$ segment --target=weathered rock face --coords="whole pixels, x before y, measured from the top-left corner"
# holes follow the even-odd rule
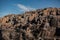
[[[19,14],[17,15],[13,14],[5,16],[2,18],[0,18],[0,40],[42,40],[40,39],[45,40],[53,40],[58,37],[60,38],[60,8],[46,8],[44,9],[39,9],[34,11],[26,12],[24,12],[26,13],[21,15]],[[60,40],[60,39],[59,38],[59,40]]]

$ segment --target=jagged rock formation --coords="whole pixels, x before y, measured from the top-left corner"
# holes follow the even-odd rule
[[[60,40],[60,8],[46,8],[42,9],[39,9],[34,11],[26,12],[23,14],[19,14],[17,15],[13,14],[5,16],[2,18],[0,18],[0,40],[54,40],[59,39]]]

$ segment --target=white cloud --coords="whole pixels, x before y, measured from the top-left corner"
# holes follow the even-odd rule
[[[34,8],[28,7],[21,4],[17,4],[18,7],[24,11],[36,10]]]

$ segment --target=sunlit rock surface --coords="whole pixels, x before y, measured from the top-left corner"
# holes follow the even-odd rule
[[[38,9],[34,11],[26,12],[24,14],[20,14],[14,15],[16,14],[7,15],[1,18],[0,19],[0,40],[56,40],[56,39],[60,40],[60,8],[46,8],[42,9]]]

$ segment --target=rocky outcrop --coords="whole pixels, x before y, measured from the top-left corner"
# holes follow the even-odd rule
[[[34,11],[26,12],[24,14],[20,14],[14,15],[16,14],[7,15],[1,18],[0,19],[0,40],[52,40],[59,39],[60,40],[60,8],[46,8],[42,9],[38,9]]]

